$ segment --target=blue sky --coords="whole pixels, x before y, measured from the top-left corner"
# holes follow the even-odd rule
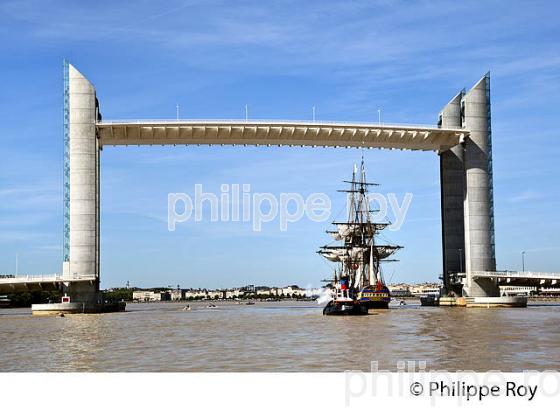
[[[104,119],[174,118],[177,102],[183,118],[244,118],[244,105],[248,103],[251,119],[311,119],[311,106],[316,106],[318,120],[377,121],[377,108],[382,107],[383,122],[435,124],[439,110],[463,87],[470,87],[487,71],[491,69],[497,262],[500,269],[521,269],[521,250],[526,250],[526,264],[530,270],[560,271],[560,225],[558,216],[560,155],[557,123],[560,112],[560,7],[553,2],[329,1],[234,2],[230,1],[111,2],[0,1],[0,139],[0,272],[13,273],[17,252],[20,260],[20,273],[61,272],[62,238],[62,61],[65,57],[95,84]],[[330,271],[314,250],[326,242],[325,225],[302,220],[281,233],[276,223],[266,225],[260,234],[241,222],[185,224],[172,233],[167,231],[167,193],[192,191],[201,182],[207,191],[219,192],[220,183],[250,183],[254,192],[325,192],[332,195],[335,214],[344,202],[335,192],[360,158],[360,150],[296,148],[232,147],[106,147],[102,153],[102,287],[123,285],[128,279],[135,286],[178,285],[185,287],[235,286],[249,283],[317,285]],[[369,178],[381,183],[381,191],[415,195],[402,230],[385,235],[392,241],[405,246],[398,263],[387,265],[386,275],[396,281],[436,280],[441,271],[441,232],[439,202],[439,168],[437,154],[373,150],[364,152]]]

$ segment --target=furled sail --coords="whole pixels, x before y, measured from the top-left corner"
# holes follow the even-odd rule
[[[348,224],[343,223],[345,224],[339,223],[341,224],[336,224],[337,231],[331,231],[329,232],[333,239],[338,240],[342,240],[348,238],[349,238],[358,232],[360,227],[358,225]]]
[[[392,255],[401,248],[400,246],[384,245],[377,245],[379,246],[375,246],[375,252],[378,258],[380,259],[384,259]]]
[[[328,233],[336,240],[344,240],[353,236],[358,235],[364,234],[366,238],[370,238],[374,236],[377,232],[383,230],[389,224],[385,223],[376,223],[366,222],[364,223],[334,223],[337,229],[336,231],[329,231]]]
[[[364,254],[367,250],[367,248],[361,247],[354,247],[349,250],[349,254],[351,258],[356,259],[363,259]]]
[[[341,262],[347,259],[348,257],[347,253],[345,249],[325,249],[319,251],[319,254],[326,258],[328,260],[334,262]]]

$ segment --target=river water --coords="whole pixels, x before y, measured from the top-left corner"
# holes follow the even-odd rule
[[[265,372],[370,370],[372,361],[377,362],[380,369],[398,371],[405,361],[425,362],[426,370],[520,371],[525,370],[560,370],[560,304],[534,304],[525,309],[506,308],[502,309],[422,307],[413,302],[363,317],[325,317],[317,305],[310,302],[258,302],[254,305],[240,305],[218,302],[215,309],[207,309],[204,303],[191,304],[192,311],[181,310],[187,303],[128,304],[126,312],[100,315],[68,315],[64,317],[32,317],[29,309],[0,309],[0,371],[79,371],[172,372],[195,371],[211,372],[252,371]]]

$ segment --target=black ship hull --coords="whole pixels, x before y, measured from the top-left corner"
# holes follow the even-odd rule
[[[342,303],[338,303],[331,301],[323,308],[323,315],[351,316],[360,315],[368,315],[368,310],[365,306],[360,303],[354,303],[350,304]]]
[[[368,309],[388,309],[389,307],[389,301],[384,301],[378,300],[380,301],[361,301],[362,306],[363,305]]]

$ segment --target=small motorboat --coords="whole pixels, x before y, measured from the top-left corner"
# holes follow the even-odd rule
[[[335,286],[335,294],[333,300],[329,301],[323,310],[323,315],[368,315],[368,309],[366,305],[357,300],[354,294],[354,291],[348,287],[348,282],[349,278],[347,276],[343,276]]]
[[[439,306],[439,299],[440,299],[439,295],[432,294],[428,294],[420,297],[421,306]]]
[[[7,295],[0,295],[0,308],[8,308],[12,306],[12,302],[8,297]]]

